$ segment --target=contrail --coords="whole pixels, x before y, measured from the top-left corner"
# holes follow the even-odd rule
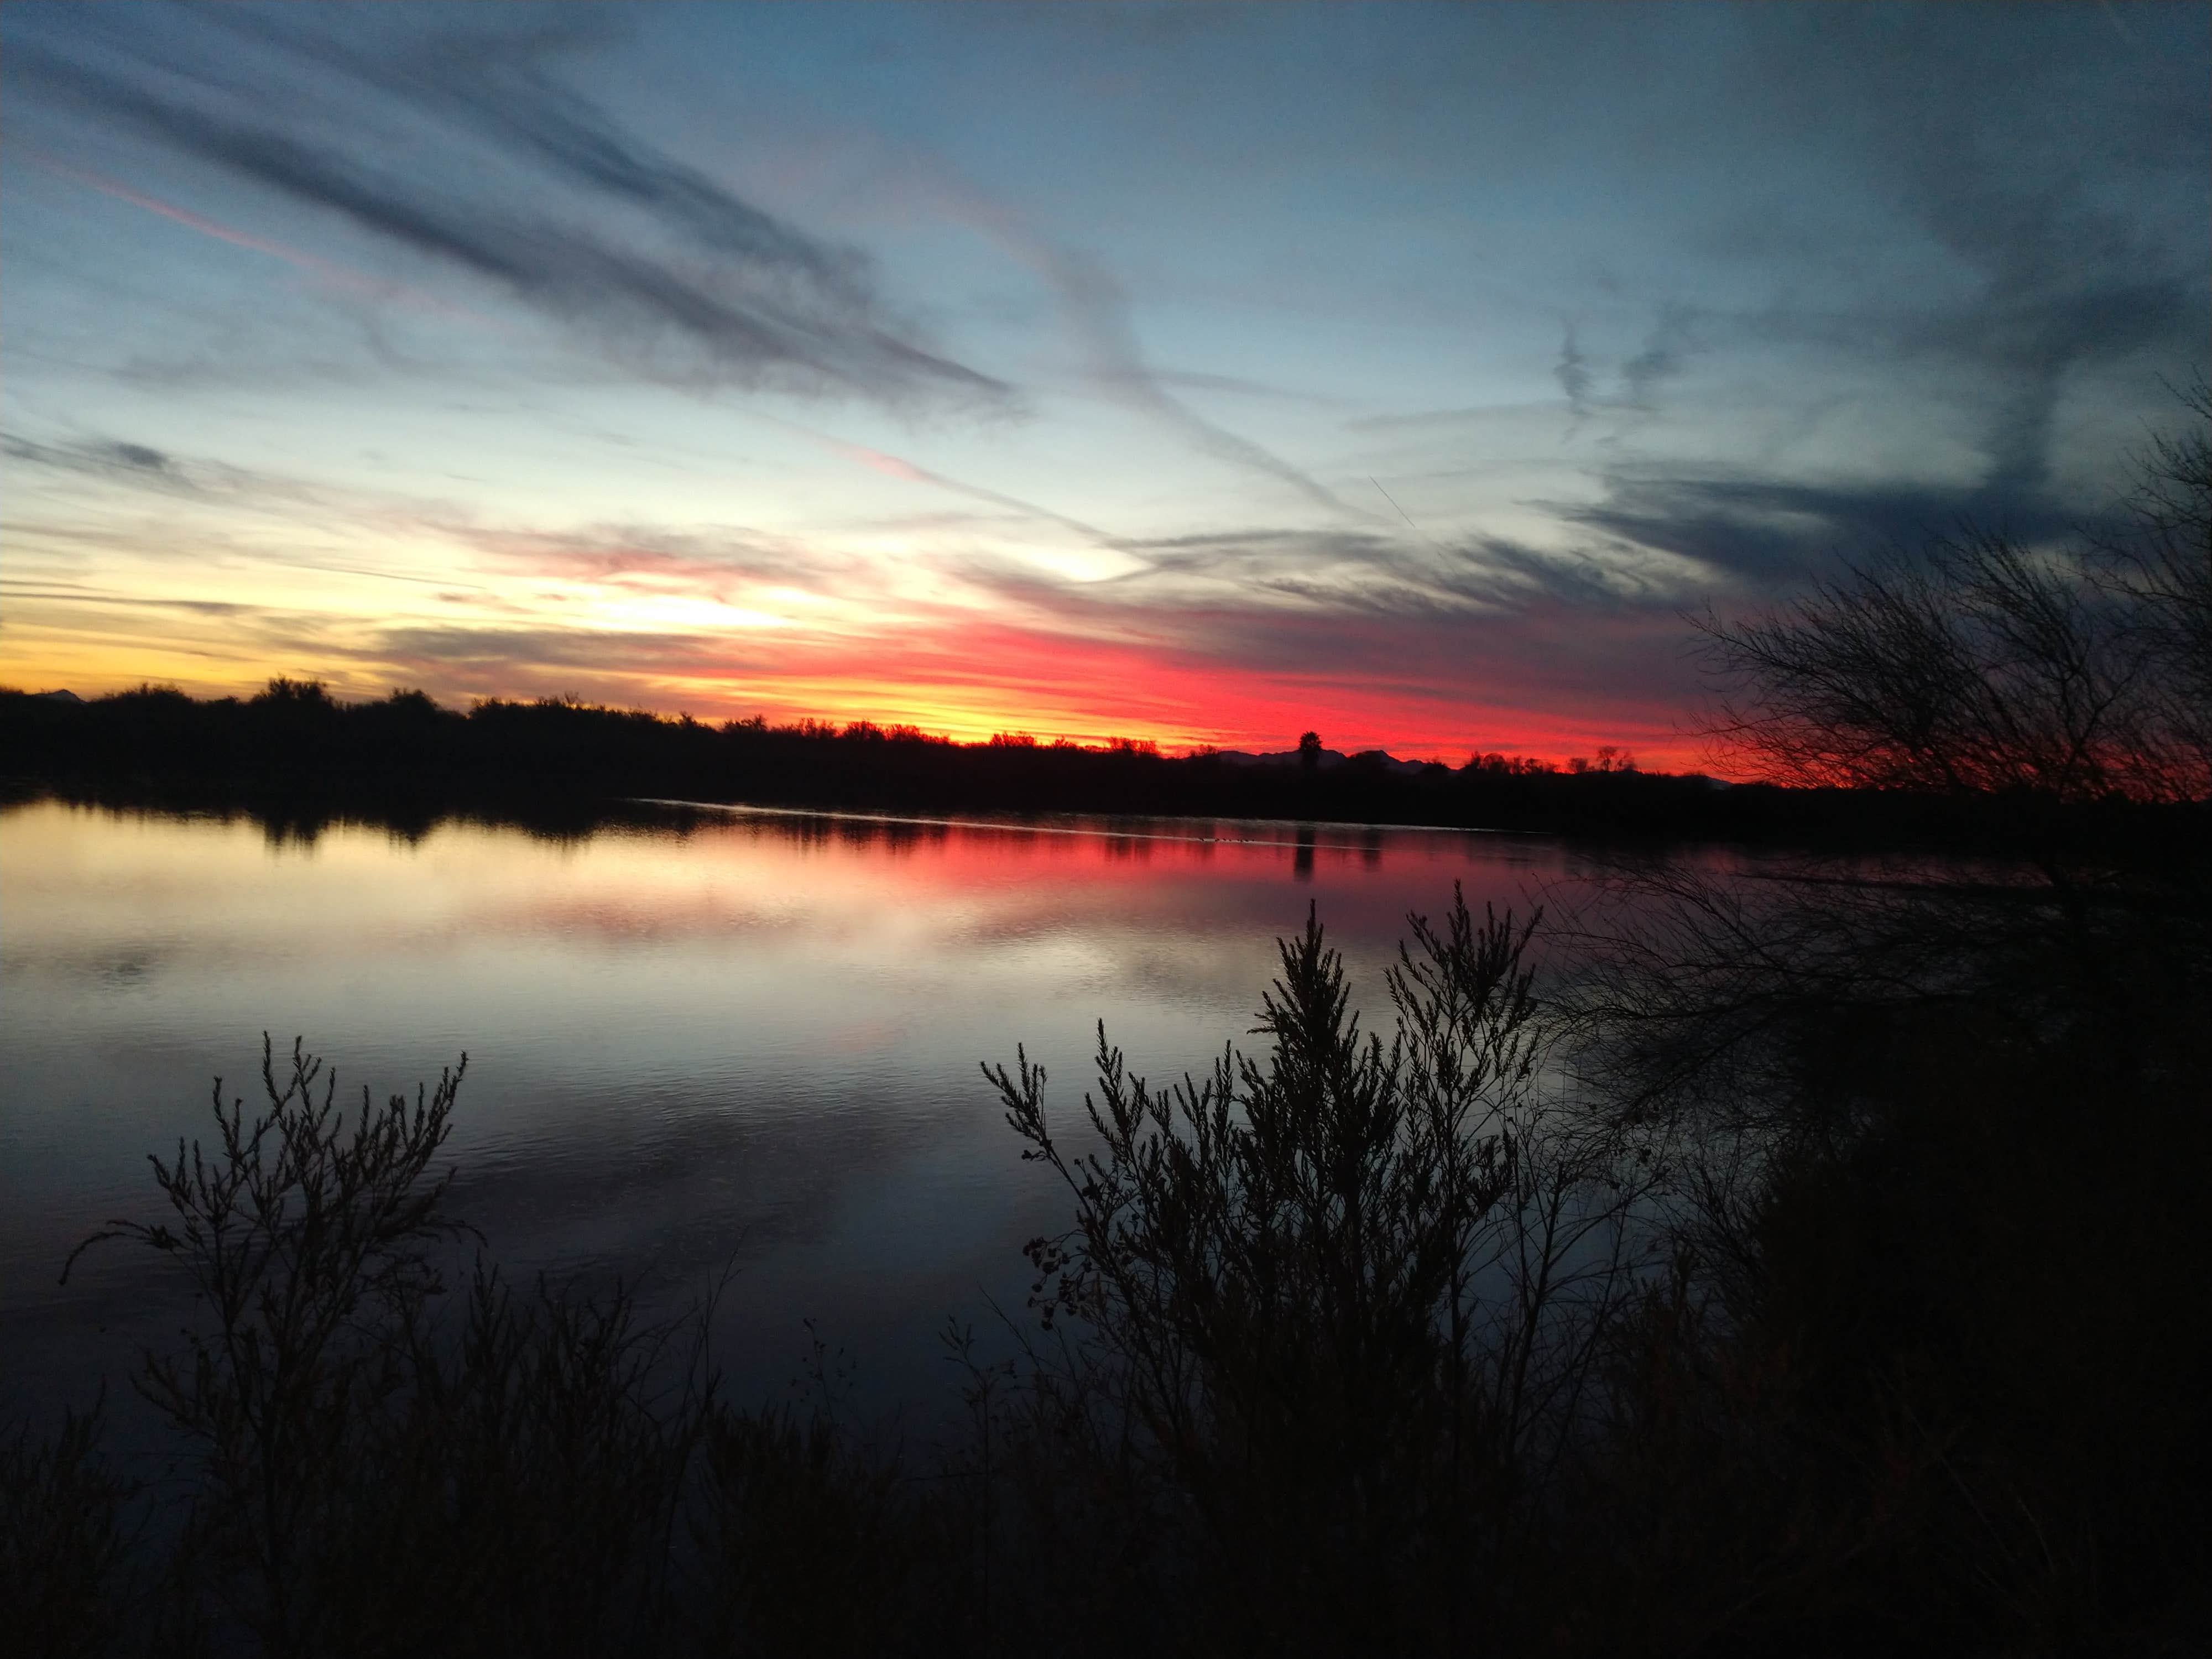
[[[1404,509],[1376,478],[1370,475],[1370,481],[1412,529],[1440,554],[1445,554],[1447,550],[1410,518]]]
[[[142,191],[104,174],[29,150],[24,158],[43,170],[98,192],[136,206],[223,242],[269,255],[345,289],[381,298],[402,297],[435,310],[496,327],[496,320],[438,296],[396,281],[374,276],[277,241],[243,232]]]

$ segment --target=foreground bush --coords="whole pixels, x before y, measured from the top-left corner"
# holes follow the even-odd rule
[[[160,1647],[307,1655],[397,1652],[606,1652],[656,1638],[676,1505],[708,1404],[696,1327],[643,1326],[620,1291],[595,1299],[513,1289],[480,1263],[464,1295],[446,1296],[437,1257],[467,1229],[446,1212],[452,1171],[434,1172],[463,1075],[457,1067],[432,1089],[344,1113],[319,1062],[296,1047],[285,1070],[264,1049],[264,1109],[253,1115],[216,1090],[214,1149],[196,1143],[153,1166],[172,1213],[160,1223],[116,1223],[80,1249],[125,1239],[177,1260],[203,1313],[178,1352],[147,1353],[133,1384],[167,1423],[185,1458],[182,1494],[152,1518],[165,1558],[145,1569],[135,1595]]]

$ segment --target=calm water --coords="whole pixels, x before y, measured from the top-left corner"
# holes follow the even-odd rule
[[[934,1334],[949,1313],[987,1323],[987,1296],[1018,1310],[1026,1281],[1020,1242],[1065,1224],[1067,1208],[1006,1129],[976,1062],[1012,1059],[1018,1041],[1048,1066],[1064,1115],[1079,1115],[1097,1019],[1147,1075],[1194,1070],[1251,1025],[1279,935],[1300,927],[1311,901],[1346,953],[1370,1024],[1388,1014],[1380,977],[1410,909],[1438,912],[1461,879],[1472,902],[1515,903],[1574,869],[1570,850],[1536,838],[1335,826],[1093,819],[1025,826],[725,811],[547,840],[518,829],[452,823],[413,841],[362,826],[279,842],[251,821],[103,811],[39,802],[0,815],[0,1407],[76,1394],[179,1316],[173,1285],[119,1245],[93,1255],[65,1288],[55,1278],[67,1248],[109,1216],[154,1214],[145,1153],[204,1131],[212,1076],[253,1093],[263,1030],[331,1057],[344,1089],[410,1090],[466,1050],[470,1066],[450,1150],[462,1170],[459,1205],[510,1268],[623,1272],[664,1301],[690,1294],[733,1263],[717,1332],[732,1380],[753,1395],[777,1389],[814,1328],[854,1356],[860,1395],[880,1402],[942,1389]]]

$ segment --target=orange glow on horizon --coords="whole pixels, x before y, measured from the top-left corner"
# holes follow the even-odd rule
[[[1134,647],[1054,641],[1048,659],[1012,678],[935,679],[912,672],[921,665],[896,647],[874,653],[882,671],[868,676],[854,661],[830,657],[805,672],[661,677],[616,673],[534,676],[531,683],[457,687],[410,665],[330,668],[311,659],[216,662],[188,648],[90,647],[42,653],[36,662],[8,664],[0,683],[28,691],[66,688],[88,698],[154,684],[206,698],[255,696],[273,676],[322,679],[342,701],[376,701],[397,689],[422,689],[447,706],[464,708],[485,697],[525,702],[553,695],[714,723],[759,716],[777,726],[811,719],[842,726],[859,721],[916,727],[929,737],[978,744],[1002,733],[1101,748],[1115,738],[1155,743],[1164,755],[1187,754],[1205,747],[1273,753],[1294,748],[1303,730],[1319,730],[1325,746],[1348,753],[1379,748],[1401,759],[1437,760],[1456,767],[1478,752],[1522,755],[1561,763],[1608,743],[1632,751],[1645,770],[1717,770],[1703,739],[1653,720],[1613,721],[1470,702],[1442,712],[1437,696],[1327,683],[1314,684],[1146,659]],[[1121,677],[1142,673],[1146,685],[1141,699],[1114,696]],[[1445,722],[1467,736],[1437,734]]]
[[[1701,741],[1671,716],[1591,678],[1625,661],[1650,684],[1653,664],[1677,658],[1672,639],[1646,621],[1530,611],[1498,622],[1401,623],[1388,617],[1099,605],[1095,620],[969,592],[808,591],[779,599],[783,571],[714,573],[653,549],[606,556],[515,538],[469,544],[482,563],[439,569],[439,545],[417,535],[389,544],[401,562],[380,574],[329,564],[271,565],[246,599],[238,577],[146,567],[101,594],[54,592],[13,601],[0,650],[0,683],[94,696],[155,682],[203,696],[252,696],[273,676],[323,679],[340,698],[374,701],[396,688],[420,689],[447,705],[565,696],[670,716],[908,726],[967,744],[1007,732],[1096,746],[1119,737],[1180,754],[1199,748],[1281,752],[1311,728],[1328,748],[1461,764],[1474,753],[1525,755],[1560,763],[1611,744],[1656,770],[1714,769]]]

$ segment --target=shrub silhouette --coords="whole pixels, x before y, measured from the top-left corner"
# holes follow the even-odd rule
[[[717,1411],[708,1419],[702,1450],[702,1494],[692,1514],[703,1604],[696,1613],[703,1651],[833,1656],[937,1650],[929,1638],[958,1589],[942,1577],[943,1558],[928,1507],[920,1503],[901,1460],[872,1455],[825,1410]]]
[[[321,1613],[331,1576],[348,1571],[355,1517],[335,1512],[350,1470],[368,1453],[360,1432],[383,1401],[405,1387],[404,1334],[437,1284],[425,1247],[460,1230],[439,1214],[448,1177],[431,1180],[428,1167],[447,1138],[461,1071],[443,1074],[434,1093],[373,1107],[366,1091],[349,1136],[331,1077],[296,1044],[282,1084],[265,1036],[262,1074],[267,1111],[247,1120],[241,1099],[223,1105],[221,1080],[215,1085],[216,1156],[179,1144],[174,1162],[150,1159],[173,1218],[155,1223],[116,1222],[72,1252],[130,1238],[180,1261],[213,1327],[188,1330],[181,1354],[148,1354],[135,1385],[193,1449],[204,1480],[184,1546],[228,1618],[253,1632],[269,1653],[312,1652],[330,1645]]]
[[[297,1043],[284,1071],[264,1041],[264,1110],[252,1116],[215,1089],[216,1144],[151,1160],[173,1215],[160,1223],[116,1222],[78,1248],[129,1239],[179,1261],[204,1314],[176,1353],[147,1352],[133,1382],[187,1449],[186,1487],[148,1620],[182,1650],[247,1646],[264,1655],[606,1652],[652,1638],[665,1614],[670,1545],[686,1470],[714,1393],[702,1368],[703,1318],[647,1325],[620,1287],[598,1296],[514,1292],[480,1262],[454,1321],[441,1318],[438,1251],[470,1234],[445,1208],[453,1173],[431,1167],[447,1138],[466,1057],[433,1088],[341,1112],[332,1077]]]
[[[97,1407],[86,1413],[70,1412],[52,1437],[34,1441],[27,1425],[0,1443],[0,1603],[21,1652],[70,1657],[101,1654],[119,1634],[124,1622],[118,1613],[127,1540],[120,1516],[129,1487],[106,1468],[99,1454],[100,1414]]]
[[[1055,1399],[1103,1415],[1108,1443],[1155,1485],[1157,1510],[1202,1548],[1211,1642],[1244,1650],[1401,1650],[1505,1617],[1549,1485],[1581,1419],[1594,1348],[1634,1282],[1632,1205],[1615,1139],[1537,1086],[1549,1036],[1525,958],[1533,927],[1491,913],[1477,923],[1457,893],[1441,928],[1419,917],[1388,982],[1398,1023],[1390,1045],[1359,1031],[1342,969],[1316,919],[1280,948],[1282,969],[1255,1029],[1272,1041],[1264,1061],[1227,1049],[1209,1074],[1155,1091],[1099,1033],[1098,1092],[1085,1103],[1098,1151],[1071,1151],[1056,1134],[1044,1105],[1045,1073],[1019,1054],[1014,1069],[986,1066],[1014,1130],[1075,1200],[1073,1229],[1028,1246],[1045,1326],[1073,1315],[1080,1332],[1045,1379]]]

